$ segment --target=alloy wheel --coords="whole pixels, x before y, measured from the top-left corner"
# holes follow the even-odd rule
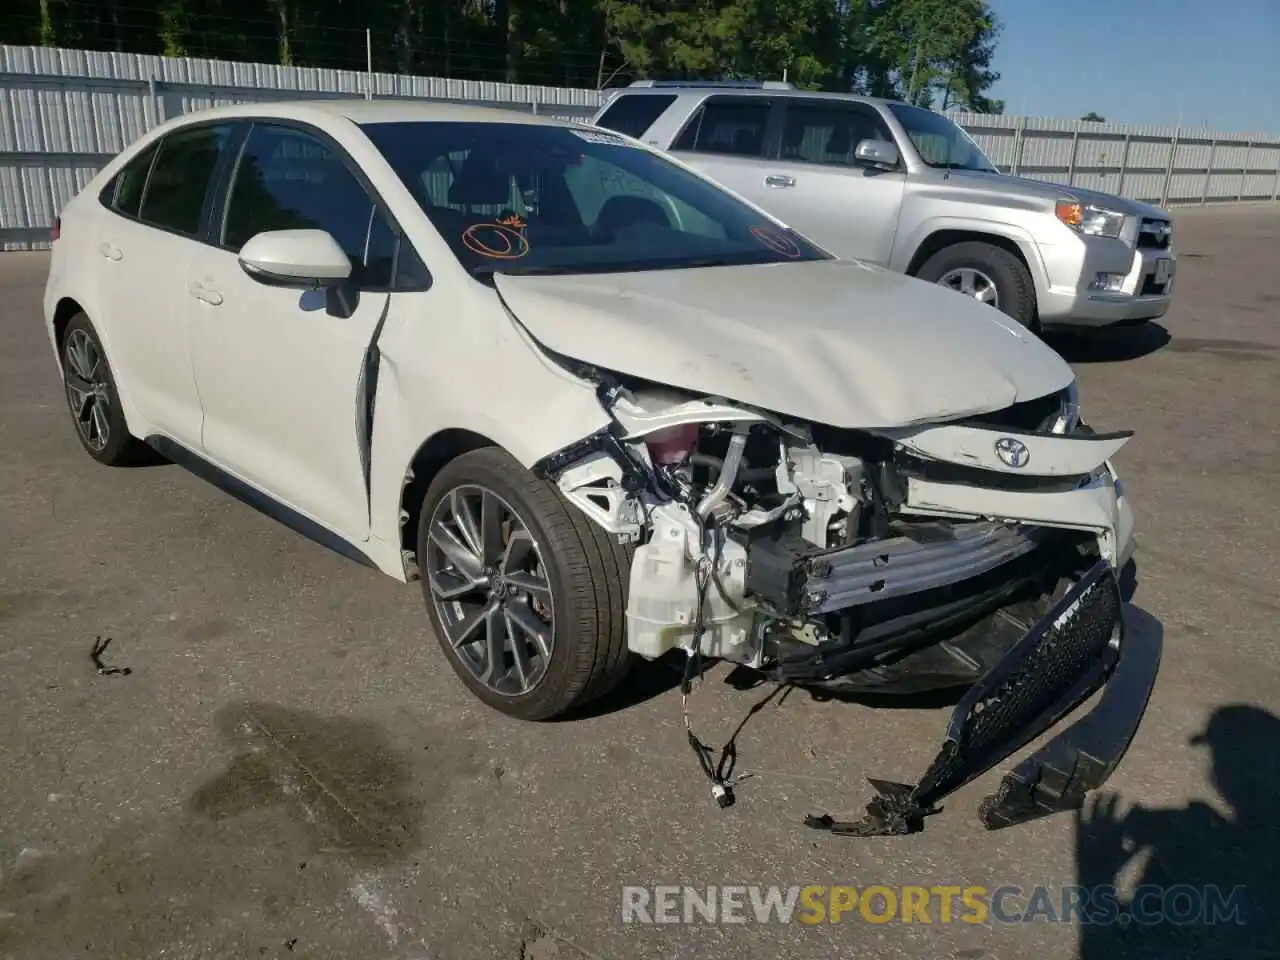
[[[544,677],[553,653],[555,631],[551,583],[537,543],[527,525],[508,502],[481,485],[461,485],[450,490],[436,505],[429,522],[423,572],[449,646],[467,671],[482,685],[501,696],[512,697],[530,693]]]
[[[995,307],[999,308],[999,294],[995,283],[985,272],[969,267],[963,267],[947,271],[937,280],[938,284]]]
[[[68,335],[64,347],[64,374],[67,397],[76,426],[86,446],[96,453],[102,451],[110,440],[109,416],[110,412],[110,397],[105,362],[100,347],[85,330],[75,329]]]

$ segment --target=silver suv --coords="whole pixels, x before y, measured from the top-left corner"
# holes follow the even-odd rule
[[[1169,213],[1141,202],[1072,187],[1003,175],[964,130],[942,115],[904,103],[850,95],[804,92],[784,83],[691,83],[642,81],[613,95],[592,122],[669,151],[842,257],[860,259],[944,285],[995,306],[1029,327],[1064,325],[1100,326],[1161,317],[1170,306],[1176,261]]]

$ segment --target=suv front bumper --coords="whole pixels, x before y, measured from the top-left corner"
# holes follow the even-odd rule
[[[1083,238],[1072,236],[1067,242],[1039,245],[1049,283],[1042,289],[1037,289],[1037,306],[1041,323],[1046,326],[1101,326],[1159,318],[1169,310],[1176,281],[1176,254],[1171,246],[1163,249],[1135,248],[1125,241],[1100,238]],[[1124,278],[1119,290],[1096,290],[1089,287],[1100,273],[1123,274]],[[1165,282],[1157,283],[1161,270],[1168,271]]]

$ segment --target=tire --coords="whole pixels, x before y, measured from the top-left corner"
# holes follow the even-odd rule
[[[62,336],[59,355],[64,377],[64,390],[76,435],[85,451],[97,462],[110,466],[127,466],[140,462],[149,449],[129,432],[120,400],[114,375],[99,337],[89,318],[81,312],[71,318]],[[92,395],[87,397],[72,384],[85,382],[77,375],[86,371],[94,388]],[[105,443],[101,442],[101,431],[105,427]]]
[[[994,285],[997,297],[996,307],[1028,329],[1034,329],[1036,325],[1036,306],[1034,282],[1027,268],[1019,258],[1003,248],[981,241],[968,241],[945,247],[929,258],[916,274],[918,278],[934,283],[942,283],[944,279],[958,271],[970,270],[990,280]],[[942,285],[954,288],[950,282]]]
[[[532,474],[502,449],[490,447],[466,453],[447,464],[432,481],[424,498],[417,535],[418,562],[426,607],[441,649],[464,684],[483,702],[509,716],[536,721],[554,718],[609,693],[624,679],[633,662],[627,646],[625,615],[631,554],[567,501],[552,484]],[[449,636],[463,633],[466,622],[454,600],[437,598],[432,582],[455,574],[438,572],[444,553],[428,536],[437,520],[445,522],[460,500],[483,495],[485,491],[496,496],[528,531],[541,560],[537,566],[551,590],[550,614],[551,654],[542,660],[541,678],[526,691],[499,691],[479,677],[470,657],[474,642],[455,650]],[[472,610],[496,601],[487,588],[466,599]],[[534,594],[530,592],[507,602],[534,607]]]

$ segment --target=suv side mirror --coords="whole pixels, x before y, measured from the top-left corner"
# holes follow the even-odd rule
[[[855,152],[855,159],[859,162],[882,167],[897,167],[900,157],[899,151],[895,144],[885,140],[875,139],[864,139],[858,143]]]
[[[351,261],[328,231],[310,229],[264,231],[253,236],[241,249],[238,259],[242,269],[254,279],[266,284],[277,286],[321,288],[339,286],[350,277],[352,270]]]

